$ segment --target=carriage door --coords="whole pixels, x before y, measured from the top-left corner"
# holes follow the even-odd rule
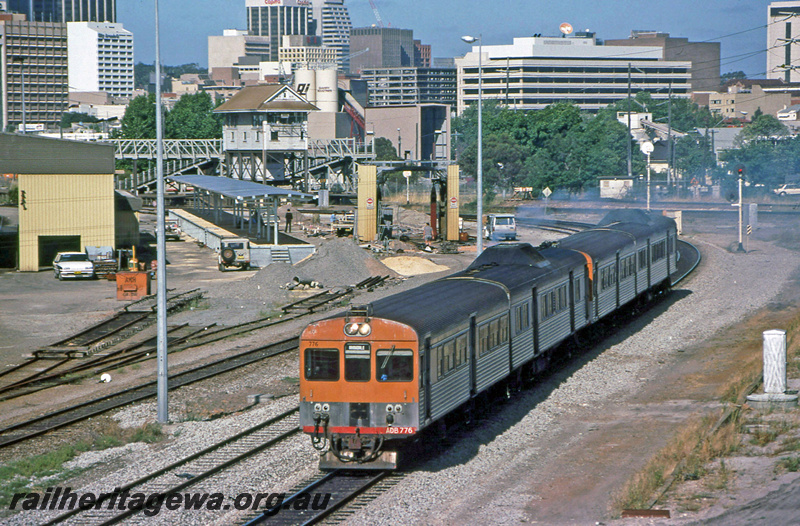
[[[477,395],[477,350],[476,315],[474,314],[470,316],[469,329],[469,340],[468,344],[469,348],[470,372],[470,390],[471,396]]]
[[[421,368],[421,380],[424,392],[424,406],[422,409],[422,416],[419,420],[427,422],[431,417],[430,413],[431,401],[431,394],[430,379],[432,375],[431,372],[431,360],[430,339],[428,336],[424,341],[424,354],[420,357],[424,364]]]
[[[575,333],[575,286],[573,277],[573,273],[574,272],[570,271],[569,276],[568,297],[568,301],[570,308],[570,331]]]
[[[534,355],[536,357],[539,353],[539,312],[537,290],[536,288],[532,288],[532,311],[533,333]]]
[[[616,303],[617,310],[620,306],[620,254],[617,250],[616,256],[615,271],[614,269],[615,277]]]
[[[591,306],[593,299],[593,292],[592,288],[593,282],[592,282],[589,270],[589,266],[585,264],[584,269],[584,294],[585,312],[586,320],[589,320],[591,315]]]

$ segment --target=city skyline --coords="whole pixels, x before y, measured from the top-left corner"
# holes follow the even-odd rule
[[[432,45],[434,58],[461,56],[470,50],[459,38],[465,34],[482,34],[485,45],[510,44],[513,36],[529,36],[535,33],[559,35],[559,25],[566,21],[577,30],[591,29],[601,40],[627,38],[632,30],[654,30],[695,41],[720,41],[722,49],[721,73],[742,70],[751,78],[764,77],[766,73],[766,25],[768,0],[713,0],[702,2],[679,0],[662,4],[652,4],[634,0],[595,2],[577,0],[554,4],[540,0],[509,0],[503,3],[503,12],[488,2],[441,0],[435,4],[416,0],[375,0],[385,26],[414,30],[414,37]],[[245,0],[173,0],[160,3],[162,63],[172,65],[196,62],[205,67],[207,63],[207,36],[221,34],[224,29],[245,29],[247,24]],[[135,62],[152,63],[154,58],[153,0],[118,0],[118,20],[137,37]],[[365,27],[378,23],[367,0],[346,0],[353,27]]]

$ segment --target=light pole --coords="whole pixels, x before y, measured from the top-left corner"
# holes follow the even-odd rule
[[[745,172],[745,167],[739,164],[736,168],[737,172],[738,186],[738,237],[738,245],[737,252],[745,252],[743,245],[743,206],[742,189]]]
[[[651,173],[651,169],[650,156],[654,149],[653,143],[649,141],[646,141],[641,144],[640,148],[643,153],[647,156],[647,179],[646,183],[647,187],[646,202],[646,207],[647,211],[650,211],[650,202],[651,194],[650,189]]]
[[[157,333],[157,419],[159,423],[168,423],[168,372],[167,357],[168,353],[167,326],[167,303],[165,224],[165,189],[163,163],[163,134],[161,88],[161,74],[159,24],[159,7],[158,0],[154,0],[155,18],[155,48],[156,106],[157,186]]]
[[[478,129],[477,146],[478,150],[477,157],[477,244],[476,257],[482,253],[483,249],[483,213],[482,190],[482,91],[482,36],[480,33],[478,37],[466,36],[461,37],[464,42],[469,44],[479,42],[478,81],[479,79],[478,104]]]

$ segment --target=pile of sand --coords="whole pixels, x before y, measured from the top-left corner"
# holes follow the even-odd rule
[[[449,267],[437,264],[425,258],[406,256],[400,256],[383,259],[382,262],[385,266],[403,276],[410,276],[433,273],[442,272],[450,269]]]

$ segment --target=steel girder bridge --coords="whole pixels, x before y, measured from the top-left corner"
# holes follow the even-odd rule
[[[355,163],[373,161],[375,157],[372,145],[350,138],[342,139],[309,141],[308,155],[286,155],[286,180],[280,181],[281,184],[290,184],[297,189],[311,191],[338,186],[346,192],[355,191],[356,185]],[[262,176],[251,177],[229,165],[230,157],[223,149],[223,139],[164,139],[163,143],[164,177],[194,174],[233,176],[238,173],[239,178],[271,183]],[[116,176],[115,184],[117,189],[141,193],[154,192],[156,187],[157,169],[156,165],[157,149],[156,139],[114,139],[105,141],[115,145],[115,159],[131,162],[131,172]]]

